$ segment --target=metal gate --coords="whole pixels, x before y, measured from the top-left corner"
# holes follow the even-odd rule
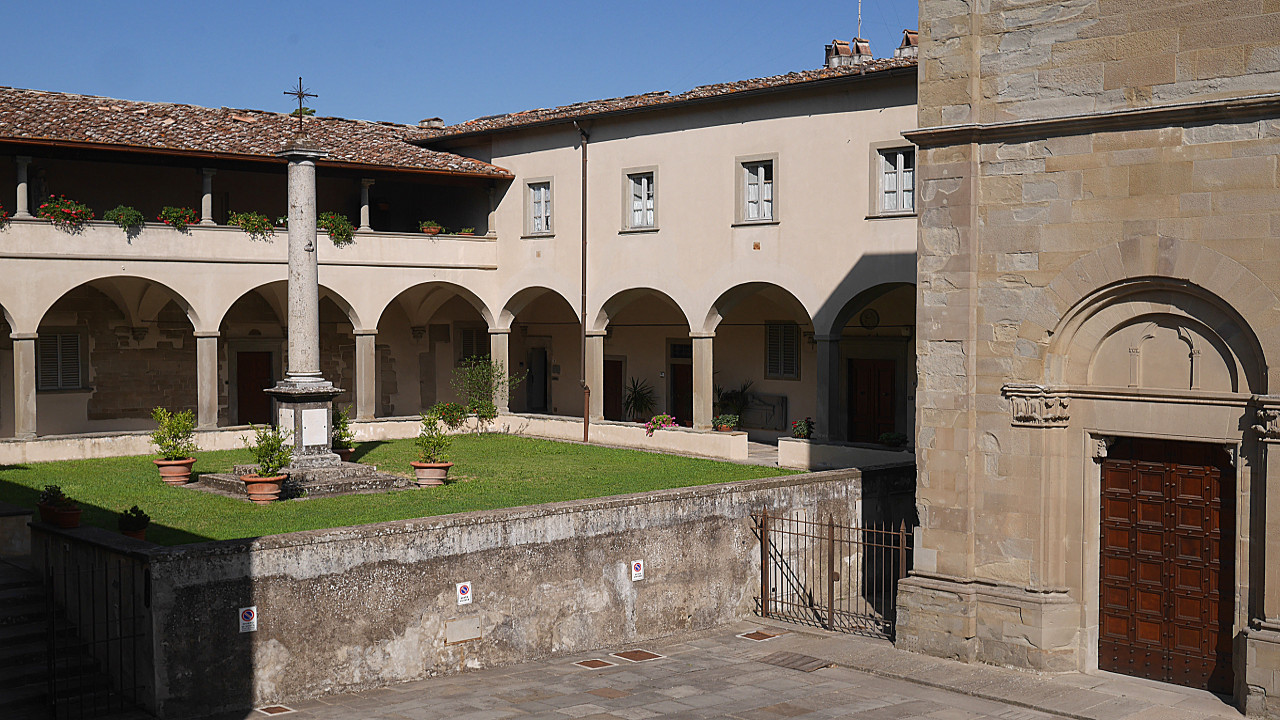
[[[911,565],[912,531],[905,520],[867,523],[864,528],[837,524],[831,515],[825,521],[771,514],[766,511],[754,516],[761,543],[760,562],[761,583],[758,609],[761,616],[818,626],[835,631],[872,635],[892,639],[896,614],[896,596],[898,581],[907,575]]]
[[[50,603],[47,631],[48,699],[54,718],[93,718],[138,707],[145,675],[149,669],[145,667],[150,582],[148,565],[132,558],[95,558],[91,561],[67,554],[57,567],[47,567],[44,579],[46,597]]]

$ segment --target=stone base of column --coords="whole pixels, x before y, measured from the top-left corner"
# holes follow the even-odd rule
[[[1243,672],[1237,669],[1235,694],[1238,706],[1250,717],[1280,718],[1280,627],[1269,623],[1261,623],[1245,630],[1236,649],[1234,661],[1244,665]]]
[[[901,649],[968,662],[979,662],[1051,672],[1072,672],[1081,669],[1079,614],[1080,604],[1064,592],[1034,592],[1009,586],[928,576],[914,575],[901,581],[898,588],[895,645]]]
[[[331,450],[332,401],[344,391],[321,379],[313,381],[287,378],[265,392],[276,400],[278,427],[289,432],[294,453],[289,469],[301,469],[335,467],[341,464],[340,457]]]

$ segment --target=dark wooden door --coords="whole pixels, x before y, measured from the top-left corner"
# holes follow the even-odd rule
[[[670,367],[672,408],[669,413],[676,418],[677,423],[683,426],[692,426],[693,393],[692,364],[672,364]]]
[[[624,376],[625,361],[618,359],[606,359],[603,368],[603,411],[605,419],[619,421],[624,420],[623,399],[625,381]]]
[[[1156,440],[1120,439],[1109,451],[1102,470],[1099,668],[1226,694],[1233,691],[1232,654],[1235,507],[1231,468],[1222,446]]]
[[[895,369],[893,360],[873,360],[853,359],[848,362],[848,390],[849,394],[848,409],[848,439],[853,442],[876,442],[882,433],[895,433]]]
[[[546,347],[535,347],[528,350],[528,365],[529,369],[526,390],[527,411],[533,413],[546,413],[548,409],[548,391],[549,385],[548,362],[548,355]]]
[[[269,424],[273,423],[271,399],[263,390],[272,387],[275,383],[271,351],[236,352],[237,404],[237,424]]]

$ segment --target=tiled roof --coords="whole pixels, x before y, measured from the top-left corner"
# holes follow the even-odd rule
[[[917,66],[915,57],[877,59],[860,66],[817,69],[790,73],[782,75],[700,86],[676,95],[663,91],[623,97],[591,101],[551,108],[530,110],[508,114],[483,117],[456,125],[435,129],[425,128],[417,129],[411,139],[422,141],[459,135],[487,132],[540,124],[547,124],[618,112],[654,108],[733,95],[741,92],[789,87],[817,81],[875,73]]]
[[[210,108],[181,104],[131,101],[92,96],[0,87],[0,140],[106,145],[174,152],[212,153],[221,156],[272,157],[293,138],[298,118],[278,113],[227,108]],[[309,141],[329,153],[324,162],[388,167],[440,173],[508,177],[510,173],[494,165],[444,152],[429,150],[404,141],[417,126],[326,117],[306,117],[303,124]]]

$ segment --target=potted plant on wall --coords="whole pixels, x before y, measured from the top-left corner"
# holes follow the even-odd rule
[[[339,455],[342,462],[349,462],[354,450],[354,435],[351,429],[349,412],[348,408],[341,408],[334,415],[331,436],[331,445],[335,453]]]
[[[80,522],[81,510],[76,502],[65,495],[59,485],[45,485],[38,497],[37,506],[42,522],[64,529],[72,529],[78,527]]]
[[[193,414],[189,409],[174,413],[162,407],[153,409],[152,418],[157,424],[156,430],[151,433],[151,441],[157,449],[158,459],[152,460],[158,468],[162,480],[170,485],[182,485],[189,482],[197,448],[194,441],[195,421]]]
[[[721,414],[714,417],[712,423],[716,430],[722,432],[734,431],[739,423],[740,419],[738,415],[734,414]]]
[[[262,505],[269,504],[279,498],[282,484],[287,475],[280,471],[292,461],[292,447],[286,443],[290,433],[273,426],[253,426],[255,437],[251,443],[246,440],[247,447],[254,459],[256,470],[255,474],[241,476],[241,480],[245,483],[247,494],[254,503]]]
[[[474,236],[475,232],[475,227],[463,227],[455,234],[462,236]]]
[[[135,504],[127,511],[121,514],[118,519],[118,530],[125,536],[140,540],[145,540],[146,528],[149,524],[151,518]]]
[[[416,484],[422,487],[443,485],[453,463],[446,461],[445,454],[451,444],[451,439],[441,427],[441,418],[434,407],[429,413],[421,414],[421,425],[419,435],[414,439],[418,454],[418,461],[410,463],[414,470]]]
[[[442,226],[437,222],[430,220],[425,220],[420,222],[419,227],[422,232],[431,235],[436,235],[442,232]]]
[[[793,421],[791,425],[791,434],[793,438],[802,439],[810,439],[814,431],[815,423],[811,417],[806,417],[805,419]]]

